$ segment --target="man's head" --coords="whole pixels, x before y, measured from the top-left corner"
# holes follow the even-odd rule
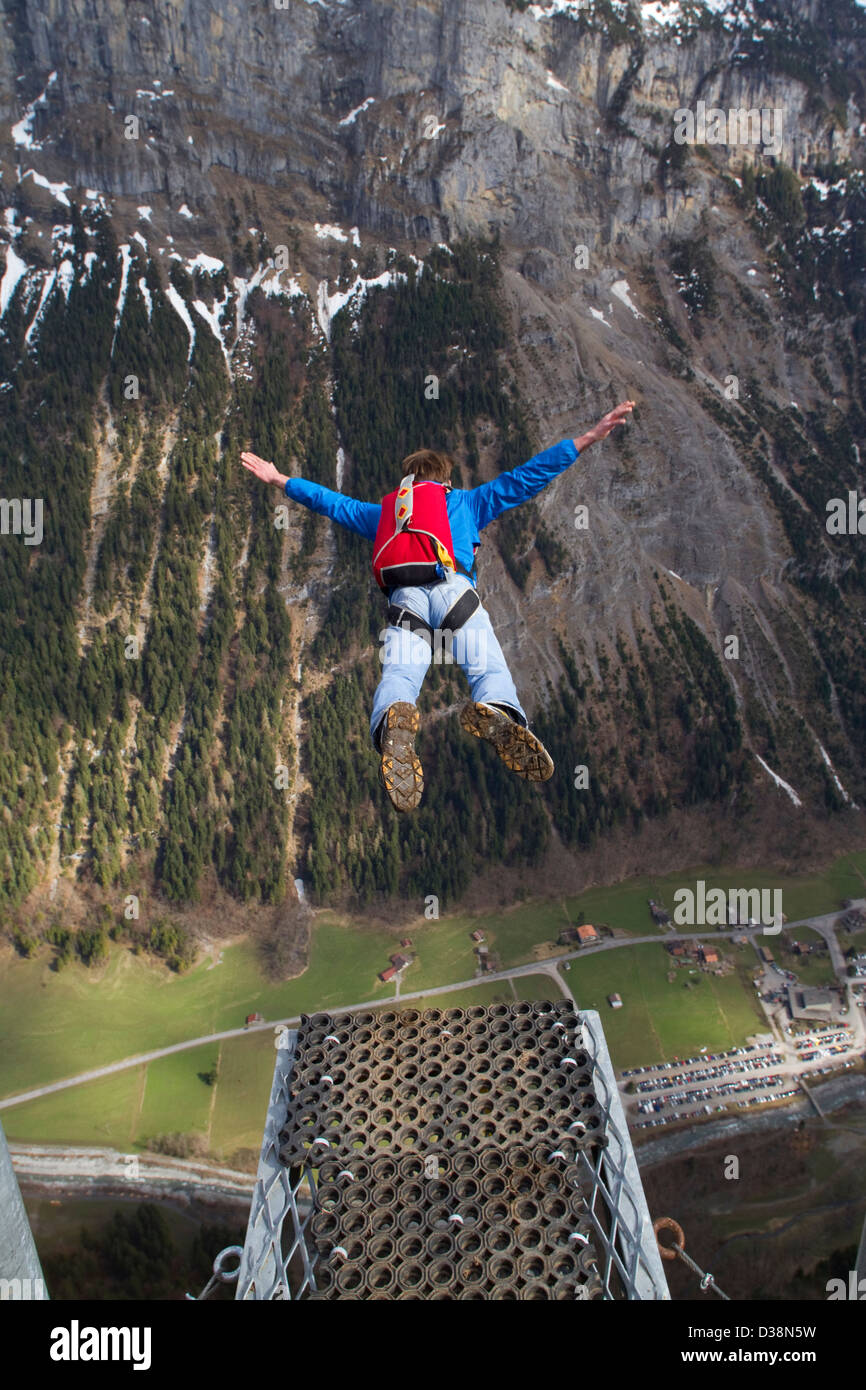
[[[447,454],[428,449],[421,449],[409,454],[402,461],[403,477],[413,473],[416,481],[433,481],[445,484],[450,483],[455,461]]]

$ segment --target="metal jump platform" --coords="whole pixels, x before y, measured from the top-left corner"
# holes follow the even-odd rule
[[[451,1009],[384,1009],[304,1017],[298,1030],[279,1033],[272,1091],[236,1292],[244,1300],[344,1299],[666,1300],[670,1298],[599,1015],[562,1001]]]

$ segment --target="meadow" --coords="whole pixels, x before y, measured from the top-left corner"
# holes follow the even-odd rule
[[[600,1011],[616,1066],[623,1067],[736,1045],[762,1024],[750,975],[755,963],[752,948],[721,947],[737,961],[734,973],[724,978],[678,971],[673,985],[667,979],[671,961],[660,945],[666,934],[653,924],[646,901],[651,897],[673,910],[675,889],[703,878],[709,887],[782,888],[788,920],[839,910],[843,899],[866,894],[866,852],[843,856],[820,873],[785,877],[699,867],[663,877],[650,876],[607,888],[594,888],[572,898],[525,903],[505,911],[423,920],[393,931],[362,927],[329,911],[318,912],[312,934],[310,964],[298,979],[275,983],[264,976],[256,947],[246,938],[232,943],[180,974],[114,943],[104,964],[88,969],[76,961],[57,973],[48,948],[25,960],[6,947],[0,953],[0,1015],[4,1024],[0,1057],[0,1096],[5,1097],[189,1039],[190,1049],[2,1111],[10,1140],[141,1147],[156,1135],[172,1132],[202,1134],[215,1158],[258,1149],[274,1061],[271,1031],[195,1045],[196,1039],[243,1026],[246,1015],[257,1011],[273,1021],[368,1001],[392,1003],[395,987],[377,980],[402,935],[410,934],[415,961],[404,973],[402,992],[424,994],[417,1006],[465,1007],[470,1003],[548,997],[555,986],[543,973],[508,982],[480,980],[436,999],[436,989],[474,978],[477,964],[470,933],[480,929],[505,970],[555,954],[558,934],[581,920],[609,925],[618,936],[657,936],[659,942],[582,955],[561,978],[582,1007]],[[826,957],[803,963],[803,983],[823,983],[828,967]],[[612,1011],[606,995],[620,992],[625,1007]],[[212,1087],[200,1078],[216,1064],[219,1076]]]

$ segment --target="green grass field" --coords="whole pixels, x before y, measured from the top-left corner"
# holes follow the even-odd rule
[[[296,980],[275,984],[264,979],[255,947],[245,940],[224,948],[221,965],[208,958],[180,977],[120,944],[98,970],[72,964],[58,974],[50,970],[51,952],[24,961],[9,948],[0,950],[0,1009],[5,1027],[0,1063],[0,1095],[6,1096],[162,1046],[243,1025],[245,1014],[257,1010],[273,1020],[369,1000],[393,1001],[394,990],[376,979],[406,928],[391,932],[360,928],[322,912],[315,921],[309,969]],[[197,1078],[214,1061],[214,1048],[207,1046],[3,1112],[9,1137],[46,1142],[113,1144],[125,1149],[163,1131],[209,1132],[212,1151],[223,1156],[240,1148],[258,1148],[273,1064],[273,1037],[268,1033],[224,1042],[220,1049],[221,1076],[214,1091]],[[703,877],[710,887],[782,887],[788,919],[839,909],[842,899],[866,892],[866,851],[842,857],[820,874],[783,879],[755,872],[730,874],[704,867],[593,890],[567,900],[524,904],[508,911],[419,922],[408,929],[418,959],[406,973],[403,988],[433,1002],[436,987],[474,977],[473,930],[480,929],[506,969],[545,956],[561,930],[583,916],[635,936],[654,933],[646,899],[662,900],[672,912],[674,891]],[[579,957],[565,977],[582,1007],[596,1007],[604,1019],[617,1065],[624,1066],[685,1054],[704,1044],[715,1050],[741,1040],[761,1022],[750,978],[751,955],[739,955],[737,975],[722,979],[701,975],[693,990],[666,983],[668,960],[660,948],[650,945]],[[455,1006],[515,998],[503,983],[482,981],[443,997]],[[542,998],[552,993],[549,979],[539,974],[515,982],[519,998]],[[804,983],[820,983],[825,961],[809,960],[797,969]],[[605,997],[617,989],[626,1007],[612,1012]]]
[[[559,1001],[560,993],[566,992],[561,988],[557,993],[557,984],[549,974],[541,974],[516,978],[512,982],[518,1000],[533,1002],[543,1000]]]
[[[269,1029],[242,1038],[227,1040],[221,1045],[219,1073],[210,1133],[210,1147],[213,1155],[227,1161],[237,1149],[252,1150],[258,1159],[271,1089],[275,1060],[274,1037]]]
[[[624,1068],[692,1055],[705,1045],[711,1052],[737,1045],[764,1024],[751,980],[753,961],[748,954],[734,954],[736,972],[722,978],[699,972],[690,977],[687,967],[677,969],[673,984],[667,978],[672,963],[662,947],[647,944],[591,955],[573,962],[567,978],[580,1008],[596,1010],[600,1014],[615,1067]],[[612,1009],[606,1000],[610,993],[619,993],[624,1003],[622,1009]]]
[[[507,981],[480,981],[477,985],[461,990],[455,990],[437,994],[435,991],[424,995],[418,1000],[399,1001],[392,1007],[418,1008],[465,1008],[479,1004],[487,1006],[497,1003],[512,1003],[525,1000],[560,999],[562,992],[549,975],[531,975]]]
[[[861,953],[866,952],[866,929],[861,931],[849,934],[845,932],[839,932],[837,935],[843,954],[852,948]]]
[[[470,977],[475,970],[470,933],[477,928],[485,932],[486,944],[497,952],[505,969],[547,955],[563,928],[575,925],[581,912],[585,921],[605,923],[616,931],[635,936],[666,936],[651,920],[648,898],[663,902],[672,915],[675,906],[674,893],[678,888],[693,887],[702,878],[709,888],[782,889],[784,910],[790,921],[838,909],[844,898],[866,896],[866,852],[846,855],[818,875],[782,876],[751,870],[721,871],[710,866],[699,866],[662,877],[649,876],[611,887],[593,888],[566,900],[538,901],[495,913],[447,917],[437,922],[423,922],[412,928],[413,949],[419,957],[406,976],[406,989],[424,989]]]
[[[497,1003],[505,1002],[510,1003],[514,1002],[514,997],[508,982],[485,981],[462,990],[450,991],[441,995],[434,992],[426,993],[415,999],[400,999],[376,1008],[379,1013],[383,1008],[424,1010],[432,1008],[445,1009],[459,1008],[464,1009],[476,1005],[488,1006]]]
[[[145,1079],[145,1067],[133,1067],[108,1077],[34,1100],[2,1112],[3,1127],[9,1142],[61,1144],[116,1148],[122,1151],[131,1151]]]
[[[179,976],[121,946],[113,947],[104,966],[90,970],[76,962],[55,975],[47,951],[34,960],[23,960],[7,947],[0,957],[0,1000],[6,1041],[0,1060],[0,1095],[6,1096],[159,1047],[243,1025],[246,1014],[258,1010],[267,1018],[292,1017],[304,1012],[393,995],[393,987],[383,986],[375,977],[396,945],[393,935],[353,930],[322,917],[314,931],[310,967],[298,980],[273,985],[262,977],[255,947],[246,941],[224,948],[222,964],[211,968],[209,958]]]
[[[140,1146],[156,1136],[174,1132],[207,1134],[215,1088],[202,1080],[200,1073],[208,1073],[219,1057],[219,1044],[215,1043],[177,1053],[154,1061],[147,1066],[144,1094],[136,1126],[135,1139]]]
[[[817,987],[825,986],[835,983],[836,977],[831,958],[828,952],[817,955],[802,956],[793,952],[789,947],[793,940],[808,943],[821,940],[820,934],[811,928],[799,927],[792,932],[785,930],[777,939],[776,943],[770,942],[775,958],[782,967],[795,973],[800,983],[806,986]]]
[[[2,1113],[6,1136],[14,1142],[53,1143],[115,1147],[125,1151],[146,1149],[148,1139],[167,1133],[199,1134],[207,1138],[211,1157],[227,1161],[238,1149],[252,1149],[258,1154],[271,1086],[275,1058],[273,1034],[268,1030],[177,1053],[129,1070],[14,1107]],[[218,1080],[212,1087],[201,1080],[199,1073],[207,1072],[218,1059]]]
[[[783,911],[791,921],[839,910],[844,899],[866,896],[866,852],[856,852],[841,857],[820,873],[809,875],[777,875],[757,870],[722,870],[706,865],[681,870],[663,877],[649,876],[610,888],[594,888],[565,902],[568,913],[575,918],[582,911],[587,922],[602,922],[633,935],[665,935],[653,923],[647,903],[650,898],[665,905],[672,918],[675,908],[674,894],[678,888],[694,888],[700,878],[708,888],[721,888],[726,892],[732,888],[782,890]]]

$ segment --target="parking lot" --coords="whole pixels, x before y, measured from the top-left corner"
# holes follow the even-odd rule
[[[797,1083],[800,1076],[806,1078],[853,1066],[857,1059],[848,1025],[836,1024],[813,1028],[806,1033],[792,1034],[785,1043],[754,1043],[719,1053],[701,1052],[698,1056],[623,1070],[621,1086],[630,1121],[635,1128],[655,1127],[681,1120],[698,1118],[733,1107],[744,1108],[770,1104],[802,1093]]]

